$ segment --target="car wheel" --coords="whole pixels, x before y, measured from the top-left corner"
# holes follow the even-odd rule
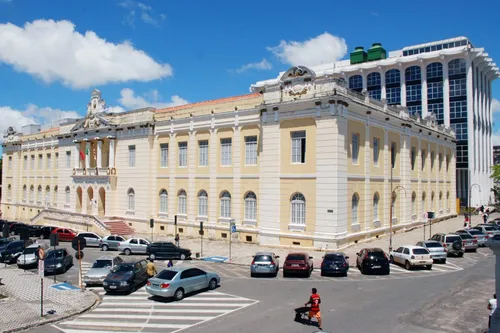
[[[432,265],[426,265],[426,269],[428,270],[432,270]]]
[[[150,254],[149,257],[149,259],[154,260],[155,260],[156,257],[155,254]]]
[[[394,264],[395,263],[394,260],[393,256],[391,254],[390,259],[390,263]]]
[[[275,272],[274,275],[274,277],[277,277],[279,272],[279,267],[278,267]]]
[[[109,250],[109,246],[105,244],[102,246],[102,250],[104,251],[108,251]]]
[[[131,250],[127,248],[127,249],[124,250],[124,254],[128,256],[131,254]]]
[[[174,299],[177,301],[179,301],[183,299],[184,295],[184,290],[181,288],[180,288],[176,290],[174,294]]]
[[[211,279],[209,283],[209,287],[208,285],[209,290],[215,290],[217,286],[217,282],[216,279]]]
[[[360,269],[361,274],[365,275],[366,273],[367,275],[367,272],[362,266]]]
[[[462,253],[461,251],[458,255],[459,257],[463,257],[464,255],[463,251]]]
[[[186,256],[183,252],[180,256],[181,261],[182,260],[185,260],[186,258]]]
[[[346,272],[342,274],[343,277],[347,277],[348,275],[348,273]]]
[[[405,262],[405,267],[407,270],[411,270],[412,267],[411,266],[410,262],[408,261]]]

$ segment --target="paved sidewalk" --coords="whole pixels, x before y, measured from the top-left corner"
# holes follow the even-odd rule
[[[52,279],[44,278],[44,300],[43,304],[44,312],[44,318],[40,317],[41,308],[40,303],[41,284],[39,276],[30,272],[18,269],[14,266],[9,266],[5,267],[2,263],[0,266],[0,276],[2,283],[0,286],[0,294],[8,297],[0,300],[0,333],[12,332],[37,326],[56,321],[82,312],[90,308],[99,301],[98,296],[90,291],[70,290],[60,290],[50,287],[54,284]]]
[[[253,255],[259,251],[271,251],[280,256],[282,264],[288,252],[297,251],[304,251],[304,249],[289,247],[277,247],[233,242],[231,248],[231,264],[250,265]],[[424,240],[424,228],[420,227],[416,227],[411,230],[401,230],[394,234],[392,239],[393,249],[397,248],[404,245],[414,245],[419,241]],[[356,244],[340,250],[344,252],[351,258],[350,263],[352,266],[355,262],[356,253],[361,249],[367,247],[378,247],[387,252],[389,251],[389,235],[387,234],[377,238]],[[463,228],[464,217],[459,215],[457,217],[435,223],[432,226],[432,235],[429,235],[429,226],[425,226],[425,239],[429,238],[436,233],[441,233],[453,232]],[[204,239],[203,244],[203,257],[220,256],[222,260],[229,257],[229,242],[226,240],[210,240]],[[188,239],[181,238],[180,242],[180,246],[191,250],[193,254],[200,252],[200,238]],[[325,252],[310,249],[305,251],[314,258],[314,266],[319,268]],[[483,223],[481,215],[474,215],[472,218],[472,226]],[[165,240],[168,241],[173,241],[172,237],[155,237],[155,241]],[[500,217],[500,213],[494,213],[490,215],[490,219]]]

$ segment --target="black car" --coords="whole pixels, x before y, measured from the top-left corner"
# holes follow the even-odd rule
[[[163,259],[167,260],[178,259],[183,260],[187,259],[191,257],[191,251],[188,249],[184,249],[177,246],[170,242],[155,242],[148,245],[147,250],[150,259]]]
[[[28,225],[27,227],[29,234],[30,237],[41,237],[43,230],[43,226],[39,225]]]
[[[323,276],[331,274],[340,274],[346,277],[349,269],[348,256],[341,252],[334,252],[332,253],[327,253],[323,258],[321,265],[321,275]]]
[[[20,235],[21,230],[27,228],[27,225],[22,223],[16,222],[14,222],[10,224],[10,231],[11,235]]]
[[[41,232],[39,237],[42,239],[49,239],[51,234],[54,229],[58,228],[59,227],[51,226],[44,226],[41,228]]]
[[[382,249],[378,248],[363,248],[357,255],[356,264],[361,273],[365,274],[373,272],[378,272],[382,273],[386,275],[390,274],[390,266],[389,259],[386,254]]]
[[[7,238],[0,238],[0,248],[6,245],[11,242],[15,241],[17,239],[13,237],[9,237]]]
[[[3,262],[9,264],[16,262],[17,258],[21,255],[25,248],[25,242],[23,241],[12,241],[0,247],[0,253],[1,257],[0,258],[1,262]]]
[[[44,270],[45,274],[50,274],[65,273],[73,264],[73,256],[69,254],[66,249],[55,249],[57,250],[52,250],[47,253],[44,260]]]
[[[103,282],[103,287],[106,292],[132,292],[139,286],[143,285],[147,281],[148,277],[146,268],[147,264],[146,260],[141,260],[121,263],[117,266],[108,274]]]

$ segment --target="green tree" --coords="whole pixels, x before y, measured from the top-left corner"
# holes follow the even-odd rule
[[[498,164],[493,166],[492,167],[492,173],[490,177],[493,179],[495,183],[499,183],[500,181],[500,164]]]

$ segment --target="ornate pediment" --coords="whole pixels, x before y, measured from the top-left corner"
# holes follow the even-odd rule
[[[315,76],[314,72],[308,68],[304,66],[296,66],[291,68],[282,75],[281,79],[282,83],[282,87],[283,93],[287,94],[291,96],[300,97],[300,95],[306,94],[313,89],[313,80]]]
[[[288,70],[282,75],[281,80],[282,81],[286,81],[293,80],[298,78],[303,79],[309,78],[311,79],[315,77],[317,75],[312,70],[304,66],[294,66]]]
[[[72,132],[81,130],[86,129],[92,129],[105,128],[109,126],[110,124],[109,120],[104,117],[103,115],[99,114],[92,114],[87,116],[79,121],[77,123],[71,130]]]

